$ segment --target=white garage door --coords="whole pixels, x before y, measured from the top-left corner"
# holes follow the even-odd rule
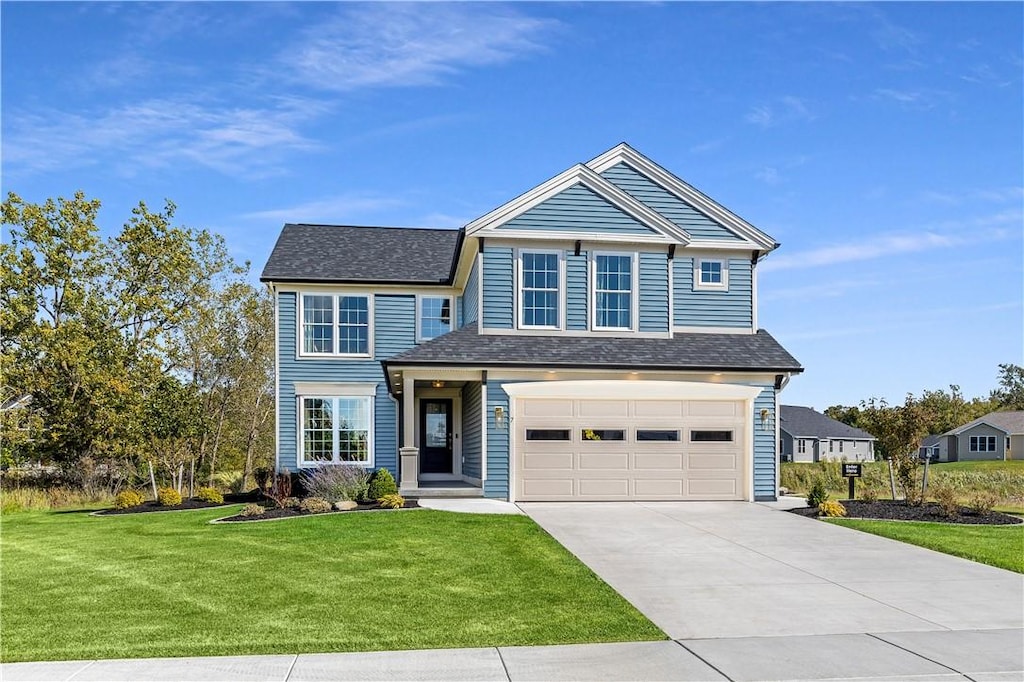
[[[745,498],[745,446],[746,410],[744,401],[712,400],[642,400],[525,398],[516,401],[514,427],[516,499],[521,501],[602,500],[736,500]]]

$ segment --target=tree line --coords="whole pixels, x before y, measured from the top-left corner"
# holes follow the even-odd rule
[[[175,205],[169,201],[157,212],[140,201],[117,235],[103,239],[97,221],[101,203],[80,193],[34,205],[9,192],[1,207],[5,241],[0,247],[0,366],[5,400],[0,432],[0,460],[5,468],[35,462],[63,471],[71,481],[88,471],[111,490],[149,478],[149,470],[180,489],[185,479],[213,481],[218,471],[241,471],[244,484],[256,467],[270,463],[274,447],[273,303],[267,291],[248,282],[249,265],[233,261],[220,234],[173,224]]]

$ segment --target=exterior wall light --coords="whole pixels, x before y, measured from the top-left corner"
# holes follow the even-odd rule
[[[771,422],[771,415],[769,410],[765,408],[760,410],[760,418],[761,426],[762,430],[770,430]]]
[[[504,430],[507,425],[507,418],[505,410],[501,405],[494,408],[494,420],[496,428]]]

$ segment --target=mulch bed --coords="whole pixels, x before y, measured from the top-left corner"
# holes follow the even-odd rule
[[[220,519],[217,522],[244,522],[318,515],[305,512],[296,508],[267,508],[263,515],[245,517],[237,515]],[[392,509],[383,507],[375,501],[371,503],[360,503],[357,508],[345,511],[352,512],[383,510],[388,511]],[[415,500],[406,500],[402,509],[420,508],[419,503]],[[346,513],[333,510],[323,514],[334,513]]]
[[[871,502],[856,500],[845,500],[840,502],[847,510],[846,518],[885,520],[918,521],[960,524],[985,525],[1010,525],[1024,522],[1023,518],[999,512],[976,513],[966,508],[961,508],[956,515],[946,516],[938,504],[930,502],[917,506],[908,505],[902,501],[882,500]],[[808,517],[817,517],[819,511],[815,508],[806,507],[788,510],[792,513]]]
[[[224,495],[224,503],[216,504],[195,499],[186,499],[179,505],[170,507],[161,505],[155,501],[148,501],[136,506],[120,509],[111,508],[97,512],[97,515],[114,515],[191,510],[213,508],[239,503],[256,502],[259,498],[258,493],[254,491],[249,493],[231,494]]]

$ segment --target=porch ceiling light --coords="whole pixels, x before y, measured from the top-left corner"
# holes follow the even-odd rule
[[[445,384],[445,381],[441,380],[436,380],[436,379],[431,382],[432,387],[437,389],[444,388]]]

